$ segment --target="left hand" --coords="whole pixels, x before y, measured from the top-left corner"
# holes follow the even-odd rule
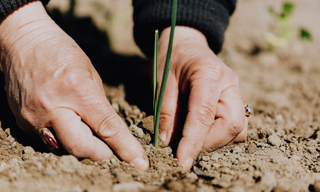
[[[238,75],[233,71],[219,59],[209,47],[205,36],[199,31],[190,27],[177,26],[175,32],[171,61],[173,62],[170,71],[164,97],[160,118],[160,138],[165,141],[167,145],[176,139],[174,136],[176,132],[182,133],[177,150],[177,157],[179,162],[183,165],[186,170],[190,169],[194,160],[203,147],[206,151],[211,151],[228,144],[235,142],[241,142],[245,140],[247,133],[247,126],[248,122],[245,113],[244,100],[240,88]],[[168,44],[170,32],[170,28],[166,28],[161,34],[159,41],[159,77],[158,82],[161,83]],[[181,118],[181,113],[186,114],[186,119]],[[188,101],[186,103],[180,102],[184,100]],[[180,130],[183,124],[183,130]]]

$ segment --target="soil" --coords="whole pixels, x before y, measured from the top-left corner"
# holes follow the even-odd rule
[[[279,9],[281,4],[279,0],[239,0],[237,9],[232,18],[226,34],[226,39],[223,50],[218,56],[240,76],[242,90],[247,103],[253,106],[255,114],[249,120],[248,138],[245,142],[224,147],[212,152],[201,152],[190,171],[183,171],[169,146],[156,149],[152,146],[152,117],[149,109],[145,104],[152,106],[150,101],[151,95],[144,91],[149,88],[147,67],[149,61],[133,56],[121,56],[111,51],[114,47],[134,44],[132,39],[110,41],[102,35],[89,36],[86,30],[76,30],[79,36],[73,36],[87,53],[107,84],[105,87],[107,96],[113,107],[127,124],[132,133],[142,144],[150,159],[150,168],[146,171],[139,171],[131,165],[121,161],[115,156],[108,160],[95,162],[85,159],[79,160],[70,155],[57,156],[46,150],[39,138],[32,139],[19,130],[7,104],[3,84],[3,76],[1,76],[0,107],[0,119],[1,123],[0,136],[0,191],[63,191],[74,192],[111,191],[117,192],[126,191],[228,191],[232,192],[253,191],[320,191],[320,71],[319,56],[320,27],[317,20],[320,16],[320,2],[316,0],[293,1],[296,7],[292,20],[294,33],[301,26],[308,28],[313,36],[313,43],[308,43],[295,38],[289,40],[287,46],[269,50],[264,36],[272,30],[273,19],[266,10],[269,4]],[[82,27],[93,21],[97,23],[95,19],[69,17],[64,21],[73,21],[73,28],[77,28],[75,19],[80,22]],[[129,0],[109,1],[120,5],[118,9],[125,7],[132,13]],[[129,32],[132,22],[129,13],[122,23]],[[52,11],[51,13],[58,23],[63,25],[60,13]],[[130,47],[126,54],[139,53],[136,47]],[[102,70],[106,68],[114,70],[112,75]],[[93,45],[98,50],[89,52]],[[131,82],[136,83],[133,89],[129,86]],[[71,35],[72,29],[64,29]],[[111,64],[100,66],[106,62]]]

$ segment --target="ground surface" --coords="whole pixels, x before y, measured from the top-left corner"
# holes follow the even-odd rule
[[[104,26],[98,15],[93,21],[106,28],[108,33],[113,39],[109,48],[107,39],[102,40],[88,37],[79,43],[85,51],[91,43],[99,50],[88,54],[98,69],[104,69],[97,64],[107,61],[118,62],[116,67],[108,65],[123,74],[124,86],[118,86],[120,81],[108,77],[108,72],[100,72],[105,80],[113,79],[110,84],[117,85],[116,87],[105,87],[108,97],[114,108],[126,122],[132,132],[143,145],[150,158],[150,170],[143,172],[138,171],[132,166],[120,161],[115,157],[110,160],[100,162],[80,161],[72,156],[57,156],[47,152],[39,139],[32,142],[18,129],[14,119],[6,103],[3,87],[3,77],[1,77],[0,108],[0,120],[2,125],[0,131],[0,191],[73,191],[77,192],[92,191],[227,191],[235,192],[250,191],[320,191],[320,65],[319,61],[320,45],[320,26],[318,20],[320,16],[320,1],[314,0],[294,1],[297,8],[293,17],[294,29],[300,26],[308,27],[314,37],[313,43],[305,43],[297,39],[291,40],[287,47],[266,52],[265,34],[269,31],[273,21],[266,11],[267,4],[271,4],[278,8],[282,4],[277,0],[239,0],[238,6],[227,32],[224,48],[219,57],[239,74],[244,95],[247,103],[251,104],[255,110],[255,115],[249,120],[249,134],[246,142],[222,148],[211,153],[201,152],[191,172],[184,172],[173,156],[169,147],[156,150],[150,144],[150,122],[152,118],[135,106],[134,100],[128,104],[124,95],[137,95],[141,98],[148,94],[141,93],[139,86],[148,86],[148,84],[137,84],[132,94],[126,86],[128,79],[144,82],[143,76],[149,71],[144,69],[145,61],[135,57],[123,57],[107,52],[112,49],[119,53],[139,54],[139,50],[134,46],[130,32],[132,25],[130,17],[131,12],[130,1],[126,0],[108,2],[124,12],[123,17],[110,14],[113,19]],[[115,25],[131,38],[122,39],[109,29]],[[123,62],[140,62],[138,68]],[[50,6],[59,5],[58,1]],[[124,70],[129,69],[130,73]]]

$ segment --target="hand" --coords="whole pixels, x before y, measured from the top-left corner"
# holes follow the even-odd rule
[[[124,123],[107,101],[100,77],[92,65],[89,59],[76,43],[55,24],[46,13],[40,1],[34,1],[19,9],[4,19],[0,26],[0,45],[1,63],[4,70],[6,81],[6,88],[9,104],[16,118],[19,127],[27,131],[29,130],[39,133],[42,127],[52,127],[61,143],[66,150],[77,157],[99,160],[110,158],[113,154],[112,150],[128,163],[132,163],[139,169],[146,169],[148,165],[148,159],[142,147],[129,131]],[[91,129],[100,137],[93,136]]]
[[[245,109],[244,102],[240,88],[238,76],[215,55],[208,46],[205,36],[200,32],[192,28],[177,26],[175,32],[171,62],[173,62],[170,71],[164,97],[160,118],[160,138],[168,144],[174,141],[174,137],[175,133],[180,132],[181,136],[177,150],[177,157],[179,161],[186,169],[190,169],[194,160],[202,148],[210,151],[231,143],[244,141],[247,134],[247,119],[245,115]],[[159,40],[159,77],[158,82],[162,82],[161,81],[169,38],[170,28],[166,28],[162,33]],[[182,117],[181,113],[185,113],[185,122]]]

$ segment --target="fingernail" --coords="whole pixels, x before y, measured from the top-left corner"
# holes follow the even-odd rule
[[[166,132],[161,132],[159,137],[160,137],[161,140],[165,142],[166,142]]]
[[[138,157],[134,159],[131,163],[132,163],[136,166],[135,167],[141,170],[147,170],[149,166],[149,164],[148,160],[146,160],[140,157]]]
[[[191,157],[187,157],[182,165],[186,170],[188,170],[192,167],[193,161],[194,159]]]

